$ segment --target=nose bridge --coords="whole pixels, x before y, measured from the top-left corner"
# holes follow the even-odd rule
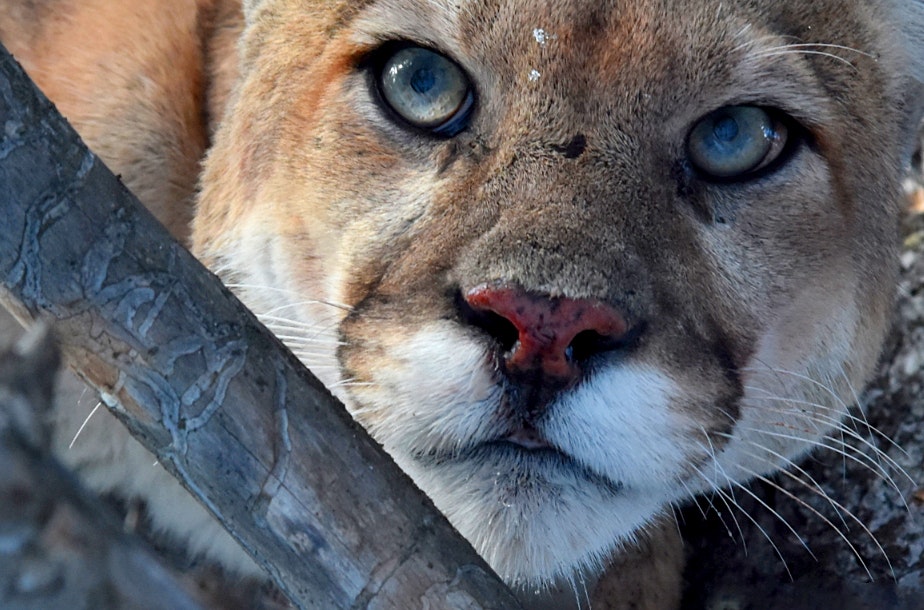
[[[597,198],[592,195],[590,185],[603,186],[603,176],[593,176],[599,169],[599,155],[594,138],[576,122],[557,121],[553,129],[549,126],[530,128],[528,132],[542,134],[538,137],[528,135],[506,139],[495,155],[494,176],[482,190],[484,198],[495,200],[500,206],[502,218],[514,219],[528,217],[534,222],[541,222],[545,217],[551,222],[589,209],[591,200]],[[552,210],[558,212],[554,216],[548,213]]]
[[[594,176],[600,166],[590,156],[588,136],[578,133],[562,143],[532,142],[522,145],[514,151],[512,165],[482,190],[482,197],[492,199],[499,212],[494,226],[471,244],[460,271],[462,285],[470,287],[486,281],[506,280],[518,283],[527,289],[553,295],[606,298],[627,265],[625,233],[628,195],[608,191],[606,176]]]

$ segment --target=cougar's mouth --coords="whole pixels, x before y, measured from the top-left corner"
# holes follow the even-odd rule
[[[502,480],[508,480],[519,488],[537,490],[545,488],[552,493],[562,479],[580,479],[617,496],[624,491],[625,484],[595,470],[576,457],[564,451],[533,430],[533,434],[520,431],[452,450],[433,449],[414,453],[412,457],[421,467],[437,469],[452,466],[467,465],[472,473],[489,472],[497,485],[502,485]]]

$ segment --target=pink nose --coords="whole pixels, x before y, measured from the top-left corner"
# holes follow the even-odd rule
[[[509,322],[516,329],[516,341],[505,355],[505,365],[509,374],[516,376],[541,376],[548,382],[553,381],[566,387],[572,385],[580,379],[581,371],[579,361],[596,353],[612,349],[627,333],[627,324],[624,318],[610,306],[597,299],[576,299],[565,297],[553,297],[527,292],[518,286],[506,282],[479,286],[467,292],[464,297],[469,306],[479,312],[491,312]]]

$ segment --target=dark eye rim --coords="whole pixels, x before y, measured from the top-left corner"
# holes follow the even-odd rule
[[[393,123],[415,134],[440,140],[450,139],[468,128],[477,106],[477,96],[473,80],[469,74],[454,58],[442,51],[429,45],[407,40],[391,40],[380,45],[367,54],[360,62],[359,67],[367,73],[371,94],[377,105]],[[423,127],[412,123],[395,110],[387,100],[382,89],[382,74],[388,59],[398,52],[408,48],[417,48],[426,50],[439,55],[456,66],[468,81],[469,87],[465,100],[460,104],[459,109],[450,119],[434,127]]]
[[[759,180],[769,176],[781,169],[805,146],[812,146],[811,134],[808,129],[790,114],[778,108],[757,103],[740,102],[723,105],[703,114],[691,124],[684,139],[683,150],[685,163],[699,180],[710,184],[723,185],[740,184]],[[714,113],[724,109],[735,107],[753,107],[764,111],[775,123],[786,127],[786,141],[773,159],[741,174],[730,176],[716,176],[700,169],[689,158],[689,139],[700,122]]]

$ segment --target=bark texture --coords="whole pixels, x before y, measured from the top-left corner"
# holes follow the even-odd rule
[[[0,532],[0,607],[9,610],[70,610],[78,608],[110,608],[174,610],[204,610],[194,586],[164,566],[155,554],[134,538],[122,533],[116,513],[86,491],[46,453],[48,434],[42,419],[49,407],[59,358],[55,347],[47,332],[29,334],[14,348],[0,356]]]

